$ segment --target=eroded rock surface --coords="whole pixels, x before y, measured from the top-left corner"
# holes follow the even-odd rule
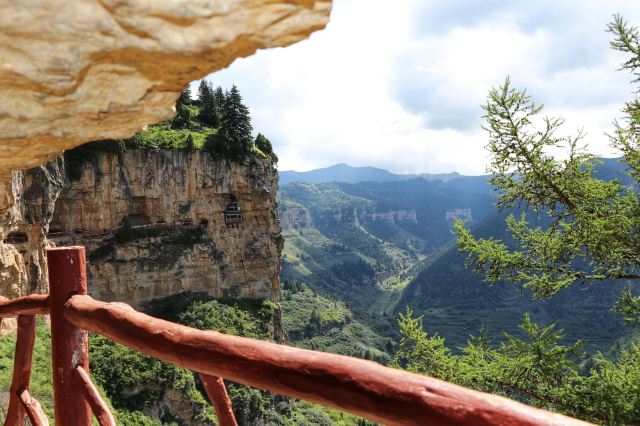
[[[62,159],[58,158],[43,165],[23,172],[13,172],[8,179],[0,180],[0,295],[11,298],[33,293],[48,293],[48,281],[45,256],[45,251],[49,246],[46,236],[53,213],[57,197],[62,189],[64,176]]]
[[[229,65],[234,59],[250,55],[258,49],[292,44],[307,37],[311,32],[323,28],[328,21],[331,0],[218,0],[214,1],[180,0],[147,1],[131,0],[78,0],[72,1],[34,0],[22,1],[0,0],[0,177],[10,180],[10,172],[40,165],[58,155],[61,151],[91,140],[126,138],[148,125],[174,116],[174,105],[180,91],[190,82]],[[5,197],[0,187],[0,198]]]

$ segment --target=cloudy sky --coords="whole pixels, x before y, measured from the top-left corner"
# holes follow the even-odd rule
[[[567,118],[566,133],[585,128],[590,149],[600,155],[612,155],[605,134],[634,89],[630,84],[631,75],[616,70],[624,57],[608,48],[610,37],[604,30],[613,13],[622,13],[632,24],[640,26],[640,7],[636,0],[335,0],[331,20],[325,30],[314,34],[307,40],[286,48],[264,50],[208,77],[213,83],[227,88],[236,83],[252,113],[254,129],[270,138],[280,159],[280,170],[307,170],[343,162],[356,166],[371,165],[399,172],[440,172],[457,171],[468,174],[481,174],[486,168],[486,133],[480,129],[483,104],[489,89],[501,83],[508,74],[518,88],[526,88],[538,103],[545,103],[545,114]]]

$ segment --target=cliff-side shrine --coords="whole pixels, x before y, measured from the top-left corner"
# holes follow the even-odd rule
[[[235,227],[239,226],[243,222],[242,215],[242,210],[237,199],[232,193],[230,202],[226,208],[223,212],[225,225]]]

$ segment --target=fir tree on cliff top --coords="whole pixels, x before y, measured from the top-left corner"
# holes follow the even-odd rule
[[[225,96],[221,109],[221,117],[220,130],[225,133],[225,137],[237,143],[247,150],[252,146],[252,128],[249,110],[244,104],[237,86],[233,85],[231,89]]]
[[[216,112],[217,108],[213,90],[210,84],[204,78],[200,83],[198,90],[198,95],[200,106],[198,118],[201,124],[208,127],[217,128],[219,125]]]
[[[223,103],[220,108],[220,124],[217,133],[208,136],[206,142],[206,148],[213,154],[225,156],[234,160],[238,160],[250,153],[253,146],[252,128],[249,110],[244,104],[237,86],[233,85],[230,91],[225,94]]]
[[[190,87],[188,84],[186,87],[181,93],[176,106],[184,105],[188,105],[187,106],[192,104],[191,92]]]
[[[176,104],[176,115],[171,122],[171,129],[189,129],[191,121],[191,112],[189,108],[192,103],[191,95],[189,86],[187,86],[181,93]]]

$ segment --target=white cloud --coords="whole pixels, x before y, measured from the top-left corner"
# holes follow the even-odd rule
[[[569,130],[584,126],[589,133],[589,143],[599,154],[607,152],[606,139],[602,135],[630,95],[629,75],[614,72],[622,57],[606,47],[610,36],[602,31],[613,12],[621,11],[633,22],[640,25],[640,13],[631,1],[590,2],[564,1],[560,9],[548,1],[481,2],[493,6],[469,8],[467,1],[446,1],[336,0],[331,21],[326,30],[313,34],[310,39],[287,48],[262,51],[208,77],[212,81],[225,87],[237,84],[251,110],[255,129],[266,134],[272,141],[280,158],[280,168],[302,170],[343,162],[355,165],[372,165],[400,172],[442,172],[455,170],[465,173],[482,173],[486,167],[485,135],[479,128],[483,102],[490,87],[500,84],[508,73],[518,87],[527,87],[536,100],[549,106],[548,113],[558,113],[567,118]]]

